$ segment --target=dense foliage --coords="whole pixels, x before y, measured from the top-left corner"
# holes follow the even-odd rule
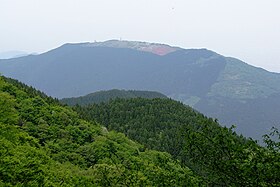
[[[64,107],[58,104],[56,100],[51,99],[43,94],[16,81],[0,77],[0,186],[195,186],[202,185],[198,177],[195,177],[187,167],[181,167],[179,161],[173,160],[171,156],[167,153],[160,152],[146,149],[141,145],[126,138],[124,134],[113,132],[108,132],[106,128],[102,127],[96,123],[90,123],[79,118],[77,114],[69,108]]]
[[[150,100],[138,98],[136,99],[120,99],[112,100],[108,103],[95,104],[85,107],[75,106],[75,110],[85,119],[92,121],[96,120],[101,123],[106,125],[109,130],[114,130],[125,133],[129,137],[145,145],[145,147],[169,152],[175,158],[181,160],[182,164],[191,168],[196,174],[200,175],[209,186],[280,186],[280,156],[279,151],[275,148],[279,147],[279,143],[275,143],[270,136],[266,136],[266,141],[270,146],[266,148],[260,146],[254,141],[238,135],[230,128],[221,127],[216,120],[210,119],[188,107],[178,102],[168,99],[156,99]]]
[[[129,91],[123,90],[114,89],[112,90],[104,91],[100,91],[89,94],[88,95],[74,98],[66,98],[59,100],[63,103],[71,106],[78,105],[76,104],[83,106],[83,105],[96,104],[103,102],[107,102],[111,100],[111,99],[122,98],[128,99],[131,98],[139,98],[137,97],[150,99],[157,98],[167,98],[166,96],[158,92],[150,91],[149,91],[127,90]]]

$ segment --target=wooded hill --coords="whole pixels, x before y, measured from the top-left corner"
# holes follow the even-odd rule
[[[63,103],[72,106],[77,104],[83,106],[83,105],[96,104],[103,102],[107,102],[112,99],[121,98],[129,99],[130,98],[139,98],[137,97],[150,99],[157,98],[166,98],[168,97],[158,92],[148,91],[128,90],[124,90],[112,89],[114,90],[100,91],[89,94],[85,96],[69,98],[66,98],[59,100]]]
[[[94,122],[88,122],[79,118],[78,114],[71,109],[60,104],[55,100],[42,93],[14,80],[0,77],[0,186],[200,186],[204,184],[200,178],[194,175],[192,171],[186,167],[182,167],[179,161],[173,159],[170,154],[153,150],[147,149],[142,145],[127,138],[124,134],[111,131]]]
[[[280,157],[279,152],[279,134],[276,129],[271,135],[265,136],[266,148],[260,146],[253,141],[237,135],[230,129],[220,126],[215,120],[208,118],[189,107],[170,99],[146,99],[140,98],[111,100],[107,103],[96,104],[84,107],[78,106],[74,108],[79,114],[43,93],[14,80],[0,77],[0,186],[279,186]],[[130,139],[120,132],[124,132]],[[99,124],[104,124],[106,128]]]
[[[109,130],[113,130],[124,133],[130,138],[142,144],[149,149],[154,149],[168,152],[176,159],[181,161],[182,166],[187,166],[197,175],[201,177],[208,186],[280,186],[280,156],[279,152],[280,144],[280,135],[277,130],[273,131],[279,143],[271,141],[270,136],[265,136],[265,142],[268,143],[268,148],[261,147],[254,141],[238,135],[234,132],[232,128],[221,127],[216,121],[203,115],[189,107],[179,102],[169,99],[151,99],[135,98],[133,99],[118,99],[112,100],[107,103],[89,105],[85,107],[75,106],[74,109],[79,113],[81,117],[89,121],[96,121],[106,126]]]

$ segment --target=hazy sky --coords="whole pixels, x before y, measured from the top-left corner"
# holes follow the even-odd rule
[[[185,48],[207,48],[226,56],[233,56],[253,65],[261,67],[271,71],[280,72],[280,0],[0,0],[0,51],[19,50],[30,52],[43,52],[68,42],[81,42],[102,41],[112,39],[132,40],[164,43]]]

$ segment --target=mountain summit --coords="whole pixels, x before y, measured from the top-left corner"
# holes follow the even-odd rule
[[[229,126],[233,124],[237,124],[237,131],[245,135],[258,139],[273,126],[279,127],[280,115],[276,109],[280,108],[280,74],[269,72],[263,69],[254,67],[234,58],[225,57],[207,49],[184,49],[167,45],[142,42],[137,42],[110,40],[111,41],[74,44],[66,44],[58,48],[39,55],[28,56],[15,59],[0,60],[0,72],[7,76],[14,78],[33,86],[54,97],[60,98],[81,96],[100,90],[118,89],[137,90],[148,90],[157,91],[191,106],[203,113],[214,118],[218,118],[221,123]]]
[[[180,50],[181,50],[181,48],[169,46],[169,45],[154,43],[143,42],[135,41],[115,40],[109,40],[104,42],[82,43],[78,44],[73,44],[71,45],[76,45],[82,47],[102,47],[119,48],[123,48],[132,49],[145,52],[150,52],[157,55],[162,55],[162,56],[175,51]]]

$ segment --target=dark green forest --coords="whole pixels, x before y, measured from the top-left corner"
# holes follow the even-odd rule
[[[221,127],[216,119],[208,118],[189,107],[179,102],[169,99],[151,99],[136,98],[132,99],[116,99],[106,103],[95,104],[84,107],[75,105],[74,110],[78,112],[83,119],[93,122],[97,122],[105,125],[108,129],[123,133],[132,139],[144,145],[145,148],[168,152],[176,159],[180,160],[182,167],[188,167],[197,175],[202,178],[203,182],[208,186],[280,186],[280,157],[279,150],[280,146],[279,141],[280,138],[278,130],[273,128],[271,134],[265,135],[264,140],[267,145],[266,147],[262,147],[253,140],[246,138],[241,135],[237,135],[234,131],[234,127],[231,128]]]
[[[124,90],[112,89],[114,90],[100,91],[89,94],[85,96],[70,98],[65,98],[60,100],[60,102],[68,105],[73,106],[77,104],[82,106],[92,104],[98,104],[102,102],[107,102],[112,99],[121,98],[129,99],[130,98],[139,98],[137,97],[150,99],[157,98],[166,98],[168,97],[158,92],[152,91],[148,91],[128,90]]]
[[[55,100],[36,90],[14,80],[0,77],[0,186],[202,186],[206,185],[200,177],[195,175],[188,167],[183,166],[179,160],[173,159],[169,153],[156,151],[148,148],[127,138],[124,134],[113,131],[109,131],[104,127],[92,120],[89,122],[80,118],[78,114],[70,108],[60,104]]]

